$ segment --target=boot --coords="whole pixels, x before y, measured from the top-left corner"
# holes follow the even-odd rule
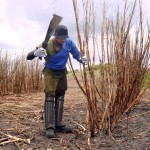
[[[57,97],[56,95],[55,100],[55,132],[63,132],[67,133],[72,132],[72,129],[68,127],[65,127],[67,126],[63,123],[62,118],[63,120],[63,114],[64,100],[64,96]]]
[[[47,138],[51,138],[54,137],[54,122],[53,124],[54,116],[53,118],[54,112],[54,97],[47,97],[45,101],[45,108],[44,106],[45,110],[45,121],[46,135]]]

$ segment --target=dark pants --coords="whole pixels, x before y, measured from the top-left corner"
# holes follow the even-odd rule
[[[54,97],[59,95],[60,96],[64,95],[62,96],[64,96],[65,92],[67,89],[67,82],[66,69],[64,70],[58,71],[45,68],[44,71],[44,77],[45,87],[45,91],[46,97],[47,95],[52,96]]]
[[[56,133],[57,132],[67,132],[69,131],[70,133],[70,129],[68,130],[63,123],[63,116],[64,98],[65,92],[67,89],[67,82],[66,69],[64,70],[58,71],[45,68],[44,71],[45,92],[46,99],[45,100],[45,118],[46,136],[49,137],[53,137],[54,135],[54,129]]]

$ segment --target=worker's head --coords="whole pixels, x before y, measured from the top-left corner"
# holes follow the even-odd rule
[[[68,34],[68,30],[66,26],[62,25],[58,25],[56,28],[54,35],[58,43],[63,44],[65,40],[69,37]]]

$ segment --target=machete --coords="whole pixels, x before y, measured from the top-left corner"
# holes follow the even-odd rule
[[[58,26],[62,19],[62,17],[55,14],[53,14],[53,17],[50,22],[48,28],[45,38],[42,44],[42,47],[45,49],[47,45],[48,40],[50,39],[54,32],[57,26]],[[29,52],[27,56],[27,60],[31,60],[35,58],[34,52],[36,51],[34,50],[30,52]]]
[[[58,26],[62,19],[62,17],[55,14],[53,14],[53,17],[49,24],[49,26],[46,34],[45,39],[42,44],[42,48],[46,49],[47,45],[47,43],[50,38],[53,34],[57,26]]]
[[[55,14],[53,14],[53,16],[52,20],[51,20],[46,34],[44,42],[48,42],[48,41],[53,34],[57,26],[58,26],[62,19],[62,17]]]

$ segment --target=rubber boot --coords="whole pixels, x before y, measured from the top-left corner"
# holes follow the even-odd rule
[[[68,127],[65,127],[67,126],[63,123],[62,119],[63,121],[63,114],[64,100],[64,96],[59,96],[61,97],[56,97],[55,100],[55,132],[63,132],[67,133],[72,132],[72,129]]]
[[[47,138],[53,138],[54,136],[54,115],[53,117],[54,113],[54,97],[47,97],[45,101],[45,121],[46,135]]]

